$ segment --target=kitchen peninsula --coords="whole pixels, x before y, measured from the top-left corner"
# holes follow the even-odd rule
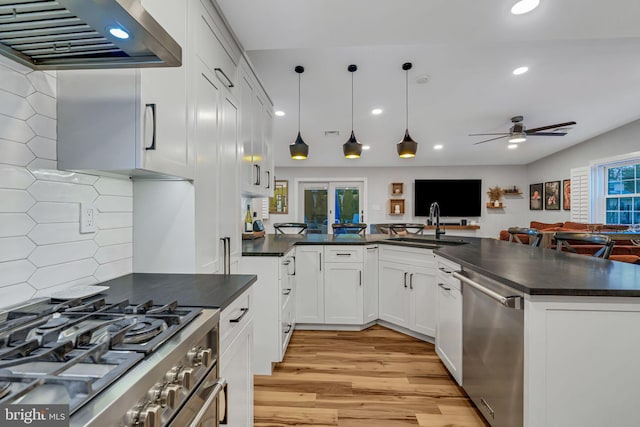
[[[425,299],[417,302],[412,315],[424,321],[402,324],[402,320],[387,316],[393,299],[403,298],[409,285],[417,290],[420,282],[410,283],[408,277],[432,277],[423,284],[434,289],[420,294],[410,294],[409,299],[414,300],[429,296],[437,299],[441,281],[442,264],[449,263],[465,274],[481,276],[522,296],[522,350],[503,356],[522,360],[522,426],[601,426],[613,421],[616,426],[633,426],[637,424],[636,393],[634,385],[623,379],[640,377],[640,369],[634,357],[640,353],[640,332],[637,327],[640,317],[640,270],[634,265],[504,242],[492,239],[464,238],[465,244],[445,244],[458,241],[450,236],[435,245],[431,236],[406,242],[391,240],[385,235],[355,236],[269,236],[263,239],[243,242],[243,273],[251,273],[254,262],[271,263],[276,266],[286,257],[295,256],[299,265],[295,267],[293,292],[299,294],[295,302],[305,304],[297,309],[297,322],[314,324],[319,329],[338,329],[347,326],[362,328],[374,323],[389,324],[423,339],[435,338],[437,349],[442,329],[437,326],[439,304]],[[358,270],[366,275],[372,265],[366,249],[376,247],[379,252],[375,284],[364,282],[364,294],[353,300],[366,307],[349,322],[334,322],[322,317],[331,313],[327,291],[332,292],[337,282],[331,266],[356,265],[356,272],[341,285],[355,283],[355,292],[360,291]],[[300,297],[301,291],[294,288],[310,284],[309,270],[313,273],[316,286],[325,292],[316,294],[318,321],[300,320],[310,306]],[[394,263],[401,267],[399,276],[387,275],[384,270],[389,268],[387,249],[407,251]],[[379,303],[375,319],[367,315],[367,288]],[[300,264],[306,259],[318,263],[303,274]],[[489,419],[495,409],[482,407],[476,403],[480,411]],[[455,280],[465,296],[472,291],[467,285]],[[432,318],[433,334],[422,328]],[[495,325],[495,333],[500,335],[507,325]],[[400,291],[394,294],[385,291],[391,284]],[[453,366],[463,371],[460,377],[463,387],[466,380],[462,366]],[[275,280],[287,273],[276,268]],[[497,421],[503,414],[496,411],[493,415]],[[333,259],[326,258],[337,248]],[[352,258],[348,264],[339,258]],[[258,284],[264,279],[258,271]],[[402,266],[415,261],[422,264]],[[457,322],[462,323],[462,309]]]

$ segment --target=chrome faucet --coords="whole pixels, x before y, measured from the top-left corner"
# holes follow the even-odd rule
[[[430,206],[429,220],[430,220],[433,225],[433,218],[434,214],[436,216],[435,233],[436,239],[440,239],[440,236],[445,234],[445,230],[441,230],[440,227],[440,210],[439,205],[437,202],[433,202]]]

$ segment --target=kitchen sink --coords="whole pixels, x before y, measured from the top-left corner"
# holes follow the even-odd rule
[[[443,239],[438,239],[426,237],[395,237],[384,240],[388,241],[403,242],[413,244],[417,244],[427,246],[453,246],[466,244],[469,243],[463,240]]]

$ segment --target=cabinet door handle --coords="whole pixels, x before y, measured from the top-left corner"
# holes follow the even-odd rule
[[[443,267],[439,267],[439,270],[447,274],[450,274],[454,271],[448,270],[447,269]]]
[[[411,273],[409,276],[409,286],[412,291],[413,289],[413,277],[414,273]]]
[[[266,188],[269,189],[270,189],[271,175],[271,171],[267,170],[266,172],[268,177],[267,184]]]
[[[283,332],[286,334],[290,333],[292,328],[292,324],[287,324],[287,329]]]
[[[284,296],[290,295],[292,289],[291,288],[287,288],[283,290],[283,295],[286,295]]]
[[[362,272],[363,271],[359,270],[359,286],[362,286]]]
[[[290,264],[291,260],[289,258],[287,261],[286,259],[283,263],[283,265],[288,266]]]
[[[407,288],[407,277],[408,273],[406,272],[404,272],[404,288]]]
[[[240,316],[234,319],[230,319],[229,322],[232,323],[239,323],[242,319],[249,311],[249,309],[248,307],[244,308],[244,307],[240,309],[242,313]]]
[[[295,276],[296,274],[296,260],[295,256],[290,257],[292,258],[293,262],[293,272],[292,276]]]
[[[234,84],[224,72],[221,68],[214,68],[214,72],[217,74],[221,74],[227,81],[228,82],[227,87],[230,88],[234,87]]]
[[[322,271],[322,253],[319,253],[319,270]]]
[[[450,291],[451,289],[451,288],[446,286],[446,285],[442,283],[438,283],[438,286],[445,290],[446,291]]]
[[[256,174],[256,178],[254,184],[252,184],[257,186],[260,185],[260,166],[256,164],[254,164]]]
[[[151,108],[153,126],[152,131],[152,141],[150,146],[146,147],[145,146],[145,150],[156,150],[156,134],[157,130],[156,125],[156,104],[154,103],[149,103],[151,104],[146,104],[146,108]]]

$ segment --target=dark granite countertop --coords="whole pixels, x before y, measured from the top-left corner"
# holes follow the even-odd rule
[[[640,297],[640,266],[628,263],[597,259],[588,256],[569,253],[559,253],[551,249],[536,248],[487,238],[464,238],[471,244],[438,248],[434,252],[439,255],[472,270],[531,295],[599,296]]]
[[[264,238],[243,242],[243,256],[282,256],[295,245],[363,245],[375,243],[433,249],[436,254],[455,262],[466,268],[485,275],[530,295],[601,296],[640,297],[640,266],[627,263],[596,259],[587,256],[568,253],[556,253],[555,250],[531,247],[488,238],[463,237],[462,240],[469,243],[460,245],[449,245],[445,243],[460,240],[451,236],[444,236],[441,244],[432,244],[433,236],[425,236],[423,243],[418,236],[415,242],[392,240],[385,234],[364,236],[346,235],[333,236],[329,235],[268,235]]]
[[[187,306],[224,309],[254,283],[258,278],[254,275],[189,274],[163,274],[133,273],[100,284],[111,287],[105,293],[109,301],[115,301],[128,299],[132,302],[140,303],[151,299],[157,304],[166,304],[176,300],[179,305]]]

